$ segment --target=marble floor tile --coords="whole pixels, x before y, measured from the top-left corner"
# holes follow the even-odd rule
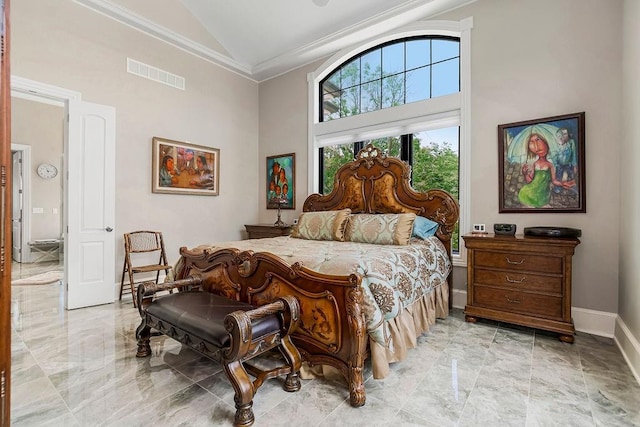
[[[438,319],[428,332],[417,338],[417,347],[408,351],[406,360],[391,366],[387,378],[379,380],[373,379],[370,363],[366,363],[364,373],[367,401],[363,408],[350,407],[347,385],[343,379],[316,378],[302,381],[302,389],[291,394],[282,390],[282,379],[270,379],[263,384],[254,398],[255,426],[463,426],[640,426],[640,388],[613,339],[578,333],[574,345],[560,342],[555,334],[485,320],[466,324],[462,310],[454,309],[447,319]],[[151,338],[151,357],[135,358],[137,348],[135,332],[141,318],[129,299],[105,305],[69,311],[65,310],[60,283],[47,285],[12,286],[12,351],[11,416],[12,426],[207,426],[232,425],[235,412],[233,388],[219,366],[169,338],[160,336]],[[19,274],[37,274],[24,265]],[[269,357],[257,363],[272,363]]]

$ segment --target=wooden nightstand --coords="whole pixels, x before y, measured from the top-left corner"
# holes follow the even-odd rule
[[[574,238],[555,238],[520,236],[510,236],[478,235],[473,234],[463,236],[467,250],[467,304],[464,311],[466,322],[476,322],[479,317],[557,332],[561,341],[573,344],[575,331],[571,314],[572,258],[576,246],[581,242]]]
[[[248,238],[251,239],[266,238],[270,237],[287,236],[290,234],[292,226],[276,227],[271,224],[258,224],[256,225],[245,225],[246,230],[248,234]]]

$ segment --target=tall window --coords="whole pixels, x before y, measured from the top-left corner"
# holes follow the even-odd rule
[[[468,230],[469,224],[467,203],[468,173],[468,125],[469,44],[471,18],[460,22],[424,21],[394,35],[388,35],[377,43],[369,42],[366,47],[338,53],[310,76],[310,102],[314,102],[310,117],[312,136],[310,143],[310,191],[325,193],[332,191],[335,174],[340,166],[352,160],[357,152],[370,142],[385,151],[387,155],[398,157],[412,165],[412,186],[418,191],[439,188],[449,192],[461,203],[461,218],[453,238],[454,262],[463,260],[459,239],[458,230]]]

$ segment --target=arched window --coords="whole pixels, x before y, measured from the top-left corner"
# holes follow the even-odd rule
[[[352,160],[357,152],[369,142],[387,151],[387,155],[399,157],[412,165],[412,186],[420,191],[432,188],[442,188],[457,197],[461,206],[461,216],[458,230],[469,230],[468,206],[469,146],[468,132],[470,127],[469,98],[470,69],[469,42],[472,19],[468,19],[459,22],[439,21],[421,22],[334,55],[314,73],[309,75],[309,97],[310,101],[309,192],[328,193],[332,189],[334,176],[339,167]],[[455,263],[464,263],[464,254],[456,232],[452,244]]]
[[[359,114],[458,92],[460,88],[459,73],[459,38],[436,36],[421,36],[402,40],[395,40],[358,54],[339,67],[320,82],[322,95],[320,102],[321,122]]]

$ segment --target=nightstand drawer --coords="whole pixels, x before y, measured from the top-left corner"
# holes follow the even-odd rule
[[[474,265],[477,267],[481,266],[486,267],[525,271],[537,271],[562,274],[562,258],[553,256],[535,255],[523,253],[511,252],[498,252],[476,251],[474,261]]]
[[[244,225],[249,239],[255,239],[275,237],[284,236],[288,236],[291,231],[291,226],[276,227],[272,225],[266,224],[259,224],[255,225]]]
[[[474,306],[483,306],[489,308],[513,312],[550,318],[562,319],[562,297],[557,297],[509,290],[482,286],[474,286]]]
[[[504,287],[519,290],[536,291],[554,293],[561,295],[562,291],[563,278],[560,276],[545,276],[533,274],[528,272],[514,271],[509,272],[479,268],[474,269],[474,283]]]

